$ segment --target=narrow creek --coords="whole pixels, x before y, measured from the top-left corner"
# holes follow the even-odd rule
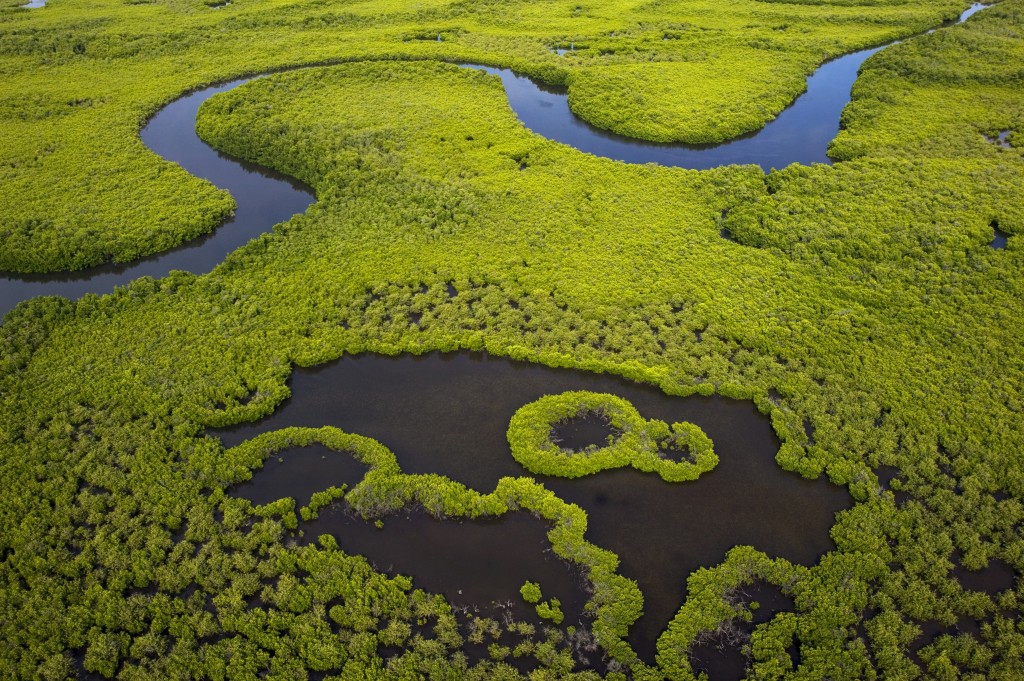
[[[508,69],[467,65],[501,77],[513,110],[526,127],[537,134],[594,155],[630,163],[654,163],[665,166],[703,170],[731,164],[756,164],[766,172],[793,164],[832,163],[825,151],[839,131],[841,113],[850,100],[852,87],[864,61],[877,52],[900,41],[893,42],[848,54],[824,63],[807,80],[807,90],[762,129],[720,144],[706,145],[659,144],[622,136],[597,128],[578,118],[569,109],[566,89],[539,85],[527,77],[517,75]],[[946,26],[958,24],[987,6],[976,2]]]
[[[127,264],[111,264],[74,272],[32,275],[5,274],[0,280],[0,314],[5,314],[19,302],[40,295],[58,295],[76,299],[88,293],[108,293],[117,287],[144,276],[163,278],[173,270],[183,270],[198,274],[208,273],[231,252],[278,224],[307,209],[315,200],[312,189],[293,178],[221,153],[203,142],[195,132],[195,118],[201,104],[214,95],[228,91],[253,79],[243,78],[187,94],[164,107],[142,128],[141,137],[146,146],[165,159],[231,193],[237,204],[236,212],[209,234],[167,251]]]
[[[88,293],[103,294],[142,276],[165,277],[173,269],[204,275],[225,259],[227,254],[295,214],[303,212],[315,199],[311,189],[292,178],[218,152],[201,141],[195,133],[195,114],[204,100],[253,80],[250,76],[187,94],[162,108],[141,131],[142,141],[155,153],[231,192],[237,203],[236,213],[208,235],[173,249],[124,265],[109,264],[76,272],[30,275],[0,272],[0,315],[4,315],[20,302],[40,295],[58,295],[76,299]],[[632,163],[655,163],[667,166],[704,169],[731,164],[756,164],[767,170],[795,163],[829,163],[825,150],[838,131],[840,114],[850,99],[851,88],[860,66],[867,58],[888,45],[858,51],[823,64],[808,80],[808,90],[762,130],[722,144],[701,147],[659,144],[618,136],[585,123],[570,112],[566,93],[503,69],[465,64],[466,68],[479,68],[501,77],[511,106],[524,125],[533,132],[591,154]],[[987,5],[974,4],[950,25],[962,22]]]

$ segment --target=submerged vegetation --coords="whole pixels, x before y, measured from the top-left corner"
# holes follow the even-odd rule
[[[199,84],[294,64],[352,62],[265,77],[206,102],[197,121],[200,135],[220,150],[291,174],[316,188],[318,204],[237,251],[212,273],[139,280],[107,297],[29,300],[5,317],[0,334],[0,675],[11,678],[73,678],[80,669],[109,678],[305,678],[311,671],[341,678],[691,678],[693,647],[752,614],[734,592],[755,582],[775,585],[795,605],[752,627],[746,649],[750,678],[1020,678],[1024,673],[1024,536],[1024,335],[1022,99],[1019,70],[1024,1],[1008,0],[959,26],[909,40],[868,60],[831,154],[842,163],[764,172],[750,165],[700,172],[613,163],[533,136],[516,122],[496,78],[434,60],[499,63],[569,87],[575,110],[598,125],[654,139],[718,139],[762,124],[794,97],[808,71],[827,57],[933,26],[964,7],[956,2],[656,2],[627,7],[617,3],[292,3],[239,0],[218,8],[184,0],[131,3],[55,0],[42,9],[0,12],[0,235],[0,267],[21,272],[67,269],[154,252],[210,229],[230,208],[230,198],[144,150],[136,131],[160,104]],[[407,475],[382,443],[332,428],[279,430],[227,450],[210,430],[266,416],[287,397],[290,371],[353,353],[416,353],[465,349],[628,377],[676,395],[718,395],[752,401],[773,421],[781,467],[846,486],[858,503],[835,518],[834,549],[809,566],[740,546],[679,585],[686,602],[660,639],[654,664],[641,662],[626,637],[643,610],[643,594],[617,570],[618,556],[586,540],[587,514],[527,476],[503,479],[494,490],[472,490],[439,475]],[[552,549],[587,575],[593,636],[562,617],[561,603],[523,586],[547,624],[465,622],[445,600],[341,550],[330,534],[303,546],[302,525],[339,504],[386,525],[389,514],[414,507],[453,520],[527,510],[548,521]],[[715,475],[712,444],[697,427],[648,421],[612,394],[567,393],[526,404],[509,425],[511,449],[530,471],[588,475],[615,464]],[[257,506],[230,493],[276,452],[316,442],[365,464],[366,476],[351,488],[329,481],[308,501],[285,498]],[[582,410],[605,413],[622,435],[603,451],[567,455],[550,444],[551,425]],[[1008,565],[1016,579],[980,590],[962,576]],[[579,651],[599,646],[602,665],[583,666]],[[464,649],[488,641],[487,657],[471,660]],[[685,446],[695,462],[659,458]],[[1004,250],[989,247],[996,231],[1008,236]],[[568,42],[576,51],[559,57],[548,48]]]

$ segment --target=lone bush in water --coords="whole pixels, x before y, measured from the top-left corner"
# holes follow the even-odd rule
[[[520,589],[520,594],[527,603],[534,604],[538,603],[542,597],[542,592],[539,584],[527,581]]]
[[[548,601],[536,604],[536,612],[541,618],[549,620],[557,625],[561,624],[564,618],[564,615],[561,609],[561,604],[558,598],[553,598]]]

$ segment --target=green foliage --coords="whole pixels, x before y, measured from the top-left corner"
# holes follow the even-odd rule
[[[618,558],[612,553],[599,549],[585,540],[586,515],[578,506],[568,504],[529,478],[502,478],[493,493],[483,495],[440,475],[403,475],[392,452],[375,440],[327,427],[316,429],[291,427],[260,435],[224,452],[225,466],[238,466],[231,474],[238,481],[251,475],[241,467],[256,467],[282,449],[318,443],[343,454],[350,454],[370,467],[365,476],[348,494],[336,487],[315,494],[309,507],[301,509],[302,520],[310,520],[321,506],[343,496],[349,506],[365,518],[376,517],[379,524],[382,516],[417,507],[443,518],[471,518],[502,515],[513,510],[526,510],[552,523],[548,534],[554,554],[577,565],[589,578],[594,595],[588,607],[597,614],[593,627],[596,640],[614,656],[623,656],[626,663],[635,657],[624,640],[629,625],[641,615],[641,598],[635,583],[617,574]],[[542,603],[540,585],[527,581],[520,590],[525,600],[536,604],[537,615],[559,625],[565,619],[557,598]],[[265,518],[280,517],[285,529],[298,530],[292,497],[252,509],[254,513]],[[299,614],[314,603],[294,579],[288,578],[289,589],[279,590],[275,602]],[[337,624],[359,629],[376,627],[377,618],[353,617],[346,609],[332,608],[329,615]],[[337,550],[337,544],[331,536],[320,537],[325,548]]]
[[[687,581],[687,600],[659,639],[657,658],[659,669],[670,678],[677,679],[697,678],[689,663],[689,650],[703,633],[715,632],[737,617],[751,618],[750,611],[739,610],[729,596],[740,587],[759,581],[779,586],[786,591],[792,590],[802,579],[806,579],[806,568],[795,566],[782,559],[772,559],[750,547],[736,547],[728,553],[724,562],[715,568],[702,569],[691,575]],[[765,667],[775,667],[778,650],[784,651],[792,643],[794,618],[784,616],[777,624],[774,620],[757,630],[758,637],[755,641],[755,656],[768,662]]]
[[[526,602],[532,604],[538,603],[542,597],[542,592],[539,584],[528,581],[520,588],[520,593]]]
[[[214,8],[217,3],[186,0],[102,0],[87,4],[65,3],[59,11],[3,11],[0,50],[6,74],[0,105],[0,167],[5,168],[0,190],[0,269],[27,272],[78,269],[109,261],[128,262],[208,233],[234,208],[230,196],[148,151],[137,137],[140,126],[164,104],[186,91],[241,75],[301,64],[336,63],[362,59],[436,59],[510,66],[548,82],[569,85],[571,107],[583,118],[603,128],[655,140],[715,141],[763,126],[804,89],[804,77],[829,57],[935,25],[959,4],[872,2],[870,6],[774,6],[770,12],[757,0],[723,4],[706,0],[633,6],[614,0],[576,8],[555,3],[503,3],[499,5],[438,1],[413,6],[398,0],[341,8],[312,4],[298,10],[286,0],[258,0]],[[571,57],[558,57],[548,48],[570,41],[577,46]]]
[[[340,488],[332,486],[325,490],[314,493],[308,506],[300,508],[300,514],[303,521],[308,521],[317,518],[321,509],[340,499],[344,498],[347,485],[342,485]]]
[[[316,186],[318,205],[236,252],[214,273],[137,282],[109,296],[31,301],[5,318],[0,337],[0,676],[61,679],[76,669],[125,678],[307,676],[310,669],[345,678],[514,678],[510,663],[472,666],[454,650],[460,645],[450,606],[340,550],[332,538],[301,547],[294,502],[252,506],[225,493],[280,448],[319,441],[368,465],[367,476],[344,500],[371,518],[420,505],[439,515],[477,518],[524,508],[548,520],[553,553],[580,566],[593,588],[594,635],[609,656],[610,678],[688,678],[691,641],[738,616],[727,590],[756,576],[786,589],[797,606],[753,630],[752,676],[817,678],[1021,677],[1020,582],[995,595],[962,587],[956,571],[1004,560],[1019,576],[1023,568],[1024,363],[1019,73],[1022,2],[1009,0],[958,27],[908,41],[867,61],[829,166],[792,167],[768,175],[747,166],[695,172],[612,163],[534,137],[515,122],[497,80],[437,62],[365,62],[267,77],[207,103],[198,127],[219,149],[293,173]],[[667,134],[684,120],[654,121],[659,102],[699,91],[734,117],[769,116],[790,83],[825,56],[925,28],[964,4],[783,2],[598,4],[519,3],[334,6],[256,0],[215,10],[182,0],[142,5],[68,0],[39,11],[1,12],[0,263],[22,269],[55,269],[158,250],[210,228],[231,205],[224,195],[146,152],[135,137],[142,119],[191,86],[279,65],[376,57],[464,59],[512,66],[570,85],[582,107],[590,88],[615,85],[607,104],[589,115]],[[772,419],[782,467],[849,486],[858,503],[831,530],[837,548],[812,566],[792,566],[745,549],[689,577],[684,608],[661,638],[656,668],[640,664],[625,638],[642,611],[643,595],[618,569],[618,557],[586,541],[587,515],[529,479],[504,480],[487,495],[435,476],[405,476],[382,444],[330,429],[279,431],[226,451],[204,429],[260,418],[286,398],[291,371],[362,351],[389,354],[465,349],[631,378],[679,395],[719,395],[751,401]],[[742,57],[736,78],[751,81],[755,113],[730,100],[742,85],[678,80],[700,71],[666,59],[639,66],[678,39],[678,55],[713,70],[718,54]],[[565,649],[541,637],[519,650],[544,659],[535,676],[570,676]],[[635,89],[648,116],[616,116]],[[575,40],[578,55],[557,58],[545,47]],[[1012,236],[1004,252],[988,248],[995,226]],[[875,471],[883,464],[897,469],[899,483],[885,485]],[[401,40],[436,27],[444,42]],[[985,140],[1010,129],[1010,149]],[[959,620],[979,623],[979,634],[956,631]],[[712,114],[685,134],[709,134]]]
[[[569,77],[569,104],[573,112],[596,126],[629,136],[661,142],[683,142],[693,144],[717,143],[762,128],[806,89],[806,78],[821,62],[828,53],[824,44],[817,46],[802,45],[797,50],[787,51],[775,35],[765,39],[753,38],[746,44],[711,45],[685,31],[677,38],[663,40],[656,30],[638,41],[643,47],[624,46],[622,39],[616,40],[612,49],[594,45],[590,50],[615,49],[607,67],[582,69]],[[632,63],[620,57],[645,50],[656,50],[660,58],[652,59],[655,63]],[[660,40],[669,46],[655,46],[654,40]]]
[[[553,598],[548,601],[541,602],[536,604],[536,612],[541,618],[549,620],[557,625],[561,624],[564,618],[564,615],[561,609],[561,604],[558,598]]]
[[[713,469],[719,463],[710,439],[699,427],[689,423],[676,423],[670,427],[662,421],[645,421],[629,402],[613,395],[577,391],[543,397],[520,408],[510,421],[508,437],[513,457],[531,473],[574,478],[628,465],[645,472],[657,472],[666,482],[695,481],[701,474]],[[607,446],[578,453],[559,448],[551,439],[552,429],[557,423],[593,413],[607,419],[610,427],[620,433]],[[687,452],[694,460],[677,462],[665,459],[665,447]]]

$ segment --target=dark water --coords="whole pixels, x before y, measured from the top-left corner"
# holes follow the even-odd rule
[[[551,552],[547,522],[525,513],[510,513],[500,518],[440,521],[420,511],[385,517],[381,528],[351,512],[342,502],[323,508],[316,519],[300,523],[304,543],[314,543],[323,534],[333,535],[344,552],[364,556],[381,572],[415,576],[415,587],[444,595],[457,611],[502,621],[510,618],[531,623],[539,628],[547,624],[521,596],[519,589],[527,580],[540,584],[544,601],[557,598],[565,618],[561,626],[589,627],[592,617],[584,611],[589,597],[589,585],[579,567],[560,560]],[[368,468],[349,455],[316,444],[281,451],[270,456],[250,481],[237,485],[231,491],[232,495],[248,499],[255,504],[266,504],[288,496],[294,498],[298,507],[307,505],[313,493],[331,486],[352,488],[361,481]],[[484,659],[486,647],[479,649],[473,659]]]
[[[237,203],[237,213],[210,234],[179,247],[126,265],[107,265],[71,273],[34,275],[0,274],[0,316],[20,302],[39,295],[59,295],[75,299],[87,293],[106,293],[141,276],[165,277],[173,269],[201,274],[210,271],[230,252],[279,223],[304,210],[315,200],[311,190],[293,179],[219,153],[202,142],[194,132],[194,118],[200,104],[213,95],[232,89],[252,79],[241,79],[186,95],[161,109],[140,133],[144,143],[159,155],[231,192]],[[808,80],[808,90],[762,130],[720,145],[700,146],[654,144],[605,132],[580,120],[569,110],[565,91],[538,84],[507,69],[467,65],[501,76],[511,106],[523,123],[533,132],[592,154],[628,162],[705,169],[731,164],[757,164],[766,170],[796,163],[829,163],[824,151],[839,130],[839,115],[850,99],[850,90],[862,62],[884,45],[841,57],[823,65]],[[963,13],[956,24],[986,6],[977,3]]]
[[[926,663],[921,659],[920,652],[925,647],[936,643],[938,639],[944,636],[964,636],[972,638],[979,642],[983,640],[981,629],[981,622],[969,617],[960,617],[954,625],[946,626],[934,621],[927,621],[923,622],[911,621],[914,625],[920,627],[921,633],[908,645],[908,658],[922,669],[927,669]],[[961,671],[966,671],[959,665],[955,666]]]
[[[707,673],[714,681],[740,680],[745,676],[750,660],[743,652],[743,647],[749,644],[751,635],[755,626],[770,621],[778,612],[791,611],[795,608],[794,600],[784,594],[774,585],[759,581],[752,585],[741,588],[733,597],[733,604],[752,613],[750,623],[737,619],[727,625],[719,634],[702,637],[690,648],[690,663],[695,671]],[[793,649],[789,652],[795,669],[799,663],[799,654]],[[755,608],[751,607],[755,601],[759,606]]]
[[[846,490],[822,480],[809,481],[779,468],[773,460],[780,445],[767,419],[749,402],[713,397],[672,398],[655,388],[614,377],[517,362],[475,353],[392,357],[368,355],[347,358],[313,369],[297,369],[291,380],[292,397],[266,420],[218,432],[226,445],[234,445],[263,432],[285,427],[330,425],[379,440],[393,451],[405,473],[440,473],[483,492],[491,491],[500,477],[528,475],[511,456],[506,437],[509,420],[518,408],[544,395],[577,389],[612,393],[630,401],[646,419],[695,422],[710,436],[721,463],[694,483],[668,484],[655,475],[619,469],[572,481],[545,477],[536,478],[564,499],[582,506],[589,514],[588,540],[621,556],[621,574],[636,580],[645,596],[645,614],[632,629],[630,639],[639,654],[651,661],[656,639],[683,602],[687,575],[699,567],[717,565],[731,546],[748,543],[770,555],[809,565],[834,547],[828,534],[836,512],[852,504]]]
[[[369,468],[347,453],[334,451],[320,444],[313,444],[306,447],[296,448],[276,453],[267,459],[262,469],[255,471],[252,479],[233,488],[232,495],[247,499],[255,505],[263,505],[285,497],[295,498],[297,508],[308,505],[312,494],[332,486],[339,487],[346,484],[349,490],[361,481]]]
[[[1005,249],[1007,245],[1009,234],[1003,232],[997,228],[994,228],[994,234],[993,239],[990,243],[990,246],[995,249],[1000,250]]]
[[[850,100],[852,86],[864,61],[888,45],[882,45],[846,55],[825,63],[808,78],[806,91],[761,130],[718,145],[657,144],[618,135],[597,128],[576,117],[570,110],[565,89],[539,86],[527,77],[517,75],[508,69],[476,66],[502,79],[511,106],[524,125],[537,134],[594,155],[632,163],[654,163],[665,166],[706,169],[732,164],[756,164],[766,171],[792,164],[830,163],[825,149],[839,131],[840,114]],[[986,5],[974,4],[949,25],[962,22]]]
[[[665,166],[695,169],[708,169],[731,164],[755,164],[767,171],[793,164],[830,163],[825,150],[839,130],[839,116],[849,100],[850,91],[861,63],[881,47],[852,54],[827,63],[808,78],[808,90],[774,120],[758,131],[718,145],[695,145],[654,143],[618,135],[595,127],[575,116],[569,108],[567,90],[538,84],[507,69],[476,67],[501,78],[512,108],[526,127],[535,133],[593,155],[631,163],[654,163]]]
[[[19,302],[38,295],[59,295],[74,299],[88,293],[108,293],[118,286],[143,276],[164,277],[172,270],[183,270],[198,274],[209,272],[231,252],[276,224],[304,211],[314,200],[312,190],[295,179],[220,153],[200,140],[194,129],[196,113],[202,102],[216,94],[231,90],[252,78],[203,89],[177,99],[159,111],[141,131],[142,141],[155,153],[230,192],[237,203],[236,213],[211,233],[176,248],[124,265],[111,264],[69,273],[26,275],[7,273],[0,276],[0,314],[5,314]]]
[[[965,590],[984,592],[993,597],[1009,589],[1013,589],[1016,583],[1016,574],[1012,566],[1000,559],[992,559],[985,568],[976,571],[968,570],[960,565],[959,554],[955,554],[954,559],[956,566],[953,570],[953,575]]]
[[[384,519],[382,528],[344,511],[340,505],[334,505],[320,513],[319,519],[300,524],[308,543],[323,533],[335,536],[341,549],[348,553],[365,556],[378,569],[389,573],[413,576],[415,587],[444,595],[453,606],[469,608],[484,616],[497,619],[507,612],[520,621],[530,621],[539,625],[542,621],[520,595],[520,589],[527,580],[540,584],[544,600],[556,597],[565,616],[562,626],[589,622],[583,615],[584,606],[589,597],[584,588],[586,582],[579,570],[559,559],[551,551],[545,522],[525,513],[512,513],[497,519],[440,521],[422,513],[392,516]]]
[[[518,593],[525,580],[540,582],[545,598],[558,597],[569,623],[580,621],[587,597],[582,588],[585,582],[580,572],[551,554],[546,522],[523,513],[513,513],[498,519],[463,521],[440,521],[422,513],[407,513],[385,518],[383,529],[350,513],[339,503],[321,510],[318,518],[301,524],[306,544],[323,534],[333,534],[345,552],[366,556],[379,570],[416,576],[416,586],[445,595],[453,605],[480,606],[490,616],[508,611],[520,619],[536,619]],[[234,486],[230,493],[260,506],[288,496],[295,499],[297,508],[308,504],[312,494],[332,486],[354,488],[369,469],[346,452],[337,452],[319,444],[282,450],[270,456],[250,481]],[[508,560],[508,546],[515,546],[515,560]],[[490,605],[497,600],[503,604],[499,609]]]
[[[901,475],[901,470],[893,466],[883,465],[874,470],[882,488],[893,493],[894,499],[897,506],[901,506],[912,497],[903,487],[905,480]],[[893,489],[893,484],[897,480],[900,482],[899,489]]]
[[[608,445],[610,437],[614,439],[621,432],[613,428],[608,418],[604,415],[591,412],[556,424],[552,427],[549,439],[562,448],[574,452],[582,452],[590,447],[600,448]]]

